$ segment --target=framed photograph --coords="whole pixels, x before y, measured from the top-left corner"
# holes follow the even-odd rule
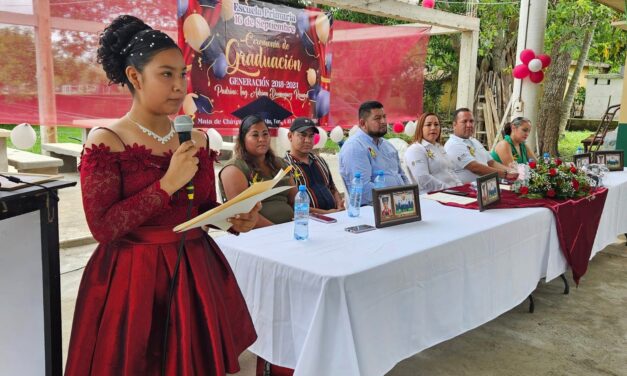
[[[501,198],[500,193],[499,180],[497,172],[482,176],[477,179],[477,199],[480,211],[486,210],[489,206],[499,202]]]
[[[376,189],[373,190],[373,203],[375,218],[375,226],[378,228],[392,226],[409,222],[420,221],[421,219],[420,205],[418,195],[418,186],[414,184]]]
[[[595,163],[600,164],[605,164],[610,171],[623,171],[624,161],[624,150],[608,150],[606,151],[598,151],[594,153],[594,159]]]
[[[573,163],[575,167],[579,169],[587,165],[592,163],[592,154],[590,153],[583,153],[581,154],[577,154],[573,155]]]

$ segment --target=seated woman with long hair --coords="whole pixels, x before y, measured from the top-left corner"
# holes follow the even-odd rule
[[[503,131],[505,139],[499,142],[491,153],[494,160],[506,166],[510,165],[512,162],[523,163],[528,163],[530,159],[537,159],[532,150],[524,143],[529,136],[531,129],[531,123],[529,119],[522,117],[518,117],[505,125]]]
[[[280,169],[285,169],[288,165],[284,160],[275,156],[270,146],[270,136],[268,128],[263,119],[256,115],[249,115],[242,120],[239,130],[237,141],[234,148],[234,156],[219,173],[219,187],[224,201],[232,199],[246,189],[253,183],[273,179]],[[262,205],[255,228],[263,227],[291,221],[294,215],[293,208],[294,199],[297,189],[291,177],[287,175],[276,186],[290,185],[294,188],[277,194],[262,201]]]
[[[440,142],[441,134],[441,130],[440,121],[437,115],[433,113],[425,113],[419,118],[414,137],[414,141],[406,151],[404,158],[410,177],[413,182],[418,184],[421,192],[431,192],[463,184],[456,176],[448,159],[445,151]]]

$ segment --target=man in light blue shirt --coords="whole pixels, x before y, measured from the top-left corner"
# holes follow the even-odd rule
[[[352,181],[356,172],[361,172],[361,178],[364,183],[361,204],[366,205],[372,205],[372,190],[374,186],[375,172],[381,169],[384,173],[385,187],[411,184],[402,169],[397,151],[383,136],[387,133],[387,118],[382,104],[375,101],[369,101],[361,104],[359,111],[359,130],[344,143],[339,153],[340,173],[349,193]]]

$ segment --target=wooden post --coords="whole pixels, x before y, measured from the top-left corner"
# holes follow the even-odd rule
[[[52,143],[57,142],[56,125],[57,119],[54,86],[54,80],[53,59],[51,37],[50,12],[49,0],[33,0],[33,9],[36,21],[35,28],[35,39],[36,55],[37,77],[38,98],[40,130],[41,143]]]
[[[460,56],[457,91],[457,108],[467,107],[472,111],[474,103],[476,71],[477,71],[476,65],[478,49],[479,30],[472,31],[463,31],[461,35]]]

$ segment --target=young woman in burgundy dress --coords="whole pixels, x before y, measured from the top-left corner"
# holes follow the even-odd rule
[[[85,268],[77,299],[66,371],[66,375],[159,375],[162,371],[162,359],[165,358],[165,373],[169,375],[222,375],[239,371],[238,355],[255,341],[256,335],[247,308],[230,267],[214,241],[201,229],[188,230],[170,306],[169,291],[182,234],[172,233],[172,228],[188,218],[188,200],[184,187],[191,179],[195,188],[191,217],[217,206],[213,164],[216,155],[208,148],[208,139],[202,132],[192,131],[192,140],[180,144],[169,117],[178,111],[186,94],[186,68],[181,51],[170,37],[131,16],[119,16],[101,34],[98,58],[111,82],[128,86],[134,101],[128,113],[109,127],[92,130],[86,143],[80,169],[84,209],[89,227],[99,245]],[[238,232],[249,231],[257,221],[260,204],[251,211],[231,218],[232,230]],[[169,306],[170,316],[164,354],[165,325]]]

